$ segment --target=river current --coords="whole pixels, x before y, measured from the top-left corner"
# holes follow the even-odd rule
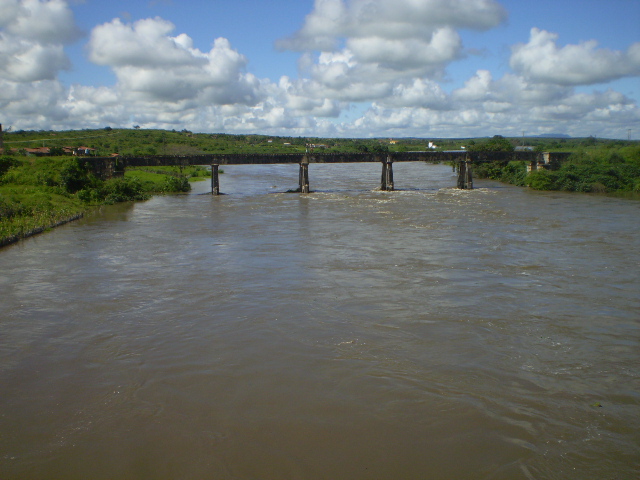
[[[380,165],[310,165],[311,194],[282,193],[297,187],[297,165],[225,166],[220,179],[222,196],[204,195],[210,184],[197,183],[191,195],[155,197],[145,202],[105,207],[83,219],[0,250],[0,479],[278,479],[631,479],[640,477],[640,202],[599,196],[538,192],[477,179],[471,192],[454,189],[456,178],[449,166],[418,163],[395,163],[395,192],[379,192]]]

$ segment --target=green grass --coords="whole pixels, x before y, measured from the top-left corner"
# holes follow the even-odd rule
[[[186,177],[190,182],[203,181],[211,177],[211,171],[201,166],[189,166],[185,167],[171,166],[156,166],[152,167],[138,167],[128,168],[125,172],[125,177],[135,177],[139,179],[144,183],[161,185],[167,175],[177,177]]]
[[[127,170],[125,177],[102,181],[92,176],[76,157],[36,157],[2,156],[0,160],[0,247],[78,217],[98,205],[149,199],[151,195],[188,192],[191,188],[189,182],[210,179],[210,173],[205,167],[158,167]]]
[[[0,246],[10,243],[16,240],[51,227],[63,222],[82,215],[86,212],[87,207],[80,199],[55,193],[50,187],[24,186],[10,186],[2,185],[0,189]]]
[[[469,149],[481,148],[487,144],[495,142],[495,138],[469,138],[447,139],[429,137],[421,138],[397,138],[392,141],[388,138],[330,138],[308,137],[282,137],[258,134],[238,135],[215,133],[196,133],[185,130],[123,129],[106,127],[102,129],[89,129],[70,131],[20,131],[4,132],[5,146],[18,152],[26,148],[45,146],[55,148],[85,146],[95,148],[97,156],[107,156],[113,153],[136,156],[145,155],[182,155],[228,153],[304,153],[307,144],[325,145],[316,152],[344,153],[381,150],[395,152],[425,150],[429,141],[434,141],[441,150],[459,149],[464,145]],[[637,141],[614,140],[591,137],[583,138],[564,138],[512,137],[503,139],[512,146],[529,145],[540,151],[576,151],[584,149],[616,148],[637,145]]]

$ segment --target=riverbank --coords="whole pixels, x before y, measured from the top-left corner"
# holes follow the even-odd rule
[[[52,224],[43,225],[27,231],[22,230],[21,233],[0,237],[0,248],[17,242],[23,239],[42,233],[46,231],[68,223],[79,219],[83,217],[85,213],[81,213],[76,215],[66,218]]]
[[[210,173],[203,167],[174,168],[130,169],[124,177],[103,181],[93,177],[74,157],[38,157],[2,156],[0,160],[0,247],[12,244],[20,240],[80,218],[100,205],[131,201],[142,201],[159,194],[185,193],[191,190],[190,181],[206,180]]]
[[[585,193],[592,193],[631,197],[640,195],[640,146],[627,146],[616,148],[601,148],[588,151],[584,150],[573,153],[566,161],[556,165],[551,165],[549,169],[542,169],[528,173],[526,162],[515,161],[504,164],[496,162],[474,166],[474,176],[481,178],[487,178],[519,186],[526,186],[536,190],[549,191],[567,191]]]

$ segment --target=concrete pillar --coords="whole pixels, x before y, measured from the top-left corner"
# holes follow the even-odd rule
[[[471,166],[468,160],[463,161],[459,162],[459,171],[457,184],[458,188],[463,189],[473,189],[473,183]]]
[[[386,191],[393,191],[394,189],[393,169],[392,166],[393,164],[391,156],[387,156],[382,162],[381,188],[381,190]]]
[[[218,195],[220,194],[219,183],[219,165],[217,164],[212,164],[211,167],[211,194],[214,195]]]
[[[309,194],[309,176],[308,172],[309,160],[306,154],[299,165],[300,166],[299,173],[299,189],[300,193]]]

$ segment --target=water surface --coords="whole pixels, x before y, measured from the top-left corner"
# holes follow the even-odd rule
[[[640,472],[640,202],[605,197],[537,192],[477,179],[475,191],[457,191],[451,167],[418,163],[394,164],[396,192],[379,192],[379,165],[310,165],[311,195],[282,193],[297,186],[297,166],[226,166],[220,179],[223,196],[198,195],[210,188],[206,181],[197,185],[193,195],[156,197],[146,202],[107,207],[82,220],[0,250],[0,477],[4,479],[156,479],[171,478],[260,479],[581,479],[636,478]]]

